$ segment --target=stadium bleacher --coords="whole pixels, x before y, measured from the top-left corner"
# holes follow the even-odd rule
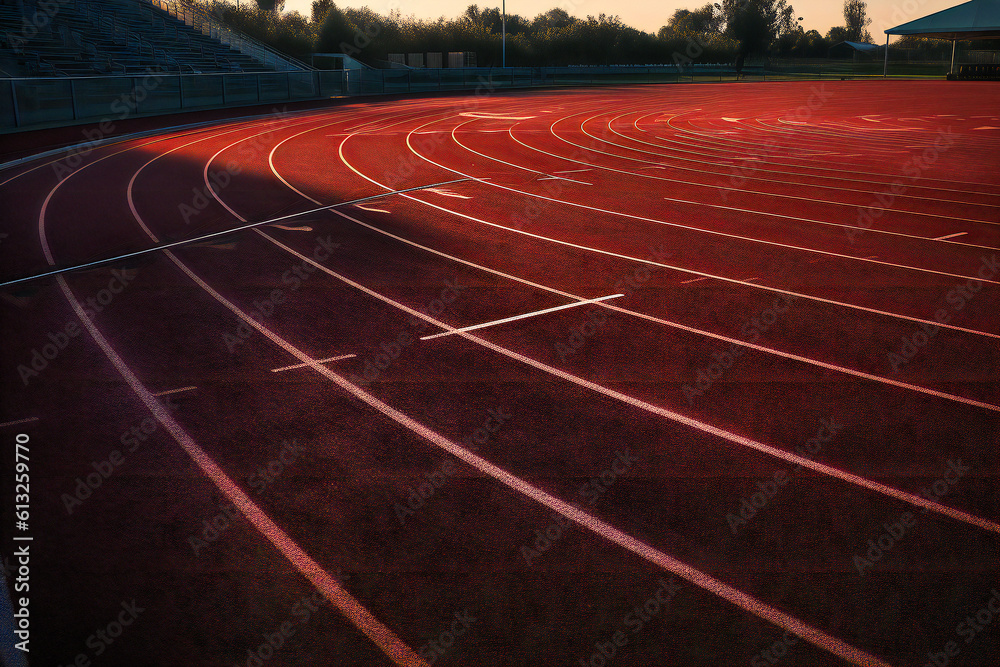
[[[971,65],[963,65],[959,67],[959,71],[957,75],[957,80],[982,80],[995,81],[1000,80],[1000,65],[994,64],[973,64]]]
[[[137,0],[0,0],[0,77],[85,76],[155,72],[188,73],[273,71],[270,67],[196,30],[157,7]]]

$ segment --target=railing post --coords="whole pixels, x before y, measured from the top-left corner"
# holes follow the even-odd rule
[[[15,126],[16,128],[21,126],[16,90],[16,86],[14,80],[10,79],[11,98],[12,102]]]
[[[72,111],[74,120],[79,120],[77,105],[75,89],[75,80],[70,77],[69,82],[70,86],[71,102]]]

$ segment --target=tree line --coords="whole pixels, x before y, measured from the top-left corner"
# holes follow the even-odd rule
[[[844,25],[831,28],[825,36],[814,30],[805,31],[788,0],[723,0],[693,9],[677,9],[657,33],[647,33],[624,24],[618,16],[575,17],[559,7],[530,18],[511,13],[506,16],[507,65],[530,66],[721,63],[768,57],[825,58],[830,47],[842,41],[872,42],[865,0],[844,0]],[[346,53],[370,65],[384,65],[390,54],[460,51],[476,52],[479,66],[501,65],[502,16],[499,8],[470,5],[461,16],[431,20],[402,15],[398,9],[384,15],[368,9],[339,8],[332,0],[313,0],[310,17],[296,12],[282,13],[283,0],[243,1],[239,7],[224,0],[202,0],[207,9],[229,25],[290,55],[306,59],[313,53]],[[923,49],[936,55],[941,48],[930,40],[909,37],[899,41],[899,47]]]

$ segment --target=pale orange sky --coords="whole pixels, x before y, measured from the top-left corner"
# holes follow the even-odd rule
[[[676,8],[693,8],[704,5],[707,0],[681,0],[622,2],[607,0],[507,0],[507,11],[531,18],[554,7],[562,7],[572,15],[581,17],[603,13],[619,15],[626,24],[648,32],[655,32],[664,24]],[[869,29],[876,43],[884,43],[882,30],[961,3],[955,0],[868,0],[868,14],[874,20]],[[368,7],[384,15],[393,7],[399,8],[405,16],[412,14],[420,18],[436,19],[441,16],[450,18],[461,14],[469,4],[477,4],[481,7],[500,6],[499,2],[487,0],[472,1],[468,0],[334,0],[339,7]],[[843,24],[842,0],[791,0],[798,16],[802,16],[805,30],[815,29],[824,34],[833,26]],[[286,0],[286,10],[297,10],[308,16],[311,6],[311,0]]]

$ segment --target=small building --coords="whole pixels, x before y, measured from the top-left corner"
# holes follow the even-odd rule
[[[476,67],[477,65],[476,52],[448,52],[448,67],[451,68]]]
[[[831,46],[828,50],[828,57],[832,59],[850,59],[855,61],[864,60],[872,60],[879,56],[881,46],[873,44],[848,41],[843,41]]]

